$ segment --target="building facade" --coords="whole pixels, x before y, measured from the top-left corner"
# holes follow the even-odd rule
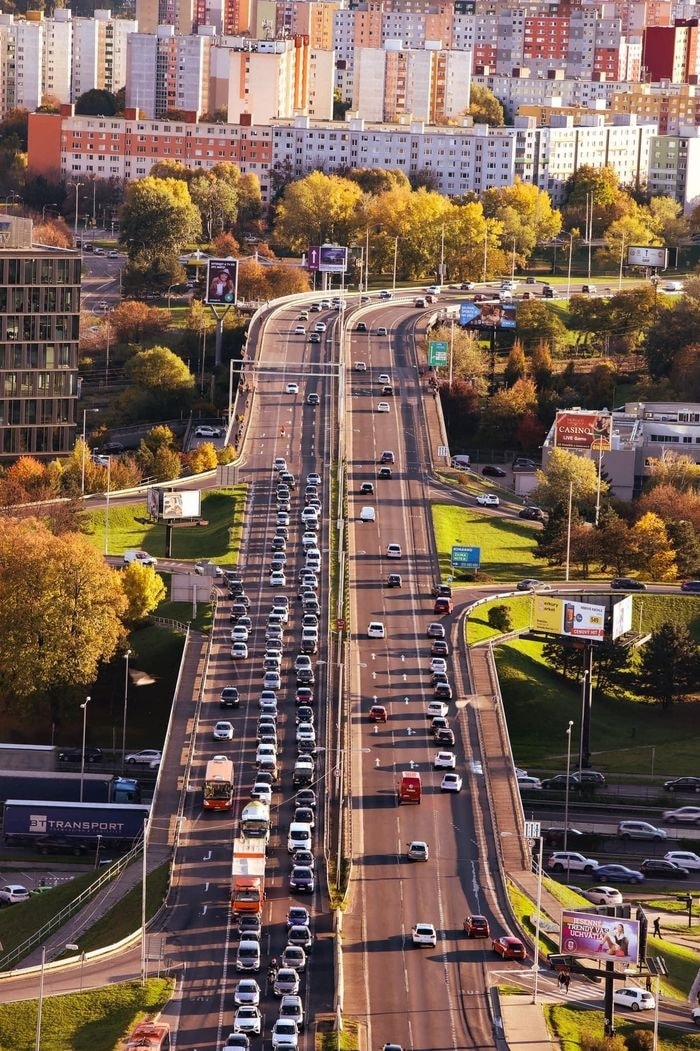
[[[38,245],[32,242],[32,221],[11,217],[0,221],[0,458],[6,462],[25,454],[41,458],[51,458],[69,453],[75,443],[78,385],[78,363],[81,275],[81,257],[78,251]]]

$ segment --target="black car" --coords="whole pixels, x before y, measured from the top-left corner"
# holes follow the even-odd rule
[[[396,573],[388,574],[386,585],[389,588],[400,588],[402,585],[402,579],[400,574]]]
[[[576,849],[576,841],[582,834],[580,830],[569,827],[565,838],[565,828],[550,827],[543,830],[543,835],[544,845],[548,847],[563,847],[566,838],[567,847]]]
[[[240,578],[230,572],[226,572],[225,577],[229,593],[234,597],[244,594],[244,583]]]
[[[355,331],[365,333],[368,331],[366,322],[361,321],[357,323]]]
[[[372,482],[366,481],[361,484],[360,489],[360,494],[370,494],[374,493],[374,486]]]
[[[244,914],[239,915],[238,922],[238,928],[239,934],[253,935],[258,941],[261,934],[261,924],[259,916],[254,914]]]
[[[691,580],[682,582],[680,588],[681,592],[690,593],[700,593],[700,580]]]
[[[557,774],[550,778],[542,779],[541,784],[543,789],[548,789],[565,790],[567,782],[567,774]],[[568,780],[570,789],[575,789],[581,787],[574,775],[569,775]]]
[[[435,742],[440,745],[445,745],[454,746],[455,742],[455,738],[454,731],[449,727],[440,727],[435,730],[434,736]]]
[[[220,697],[220,708],[237,709],[240,705],[240,697],[238,689],[231,686],[227,686],[222,689]]]
[[[506,476],[506,471],[499,467],[491,465],[487,465],[483,467],[481,472],[483,476],[502,478]]]
[[[387,480],[392,478],[392,471],[390,467],[383,466],[379,469],[378,474],[378,478],[382,480]]]
[[[442,639],[435,639],[431,646],[431,656],[446,657],[449,655],[449,646],[446,640]]]
[[[439,583],[433,587],[432,592],[433,597],[445,597],[452,598],[452,589],[451,585]]]
[[[102,452],[107,455],[121,455],[125,450],[124,444],[117,442],[107,442],[102,448]]]
[[[647,589],[645,583],[637,579],[626,577],[618,577],[611,580],[610,586],[612,590],[639,591],[646,591]]]
[[[296,793],[294,801],[295,806],[303,806],[315,808],[317,803],[317,799],[315,791],[311,788],[302,788]]]
[[[544,517],[544,513],[542,509],[536,506],[526,506],[521,509],[518,516],[523,519],[541,521]]]
[[[452,689],[449,683],[440,682],[435,685],[433,692],[434,699],[439,700],[448,701],[452,700]]]
[[[664,782],[663,788],[668,791],[696,792],[700,792],[700,777],[690,776],[682,776]]]
[[[68,748],[60,751],[58,757],[60,762],[78,763],[82,762],[82,748]],[[85,748],[85,763],[92,763],[102,762],[104,758],[102,751],[98,748]]]
[[[659,879],[685,879],[690,875],[688,870],[672,862],[663,859],[651,858],[647,858],[640,864],[640,870],[646,878]]]

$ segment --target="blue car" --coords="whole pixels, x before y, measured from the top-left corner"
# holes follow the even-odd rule
[[[633,884],[643,882],[645,877],[641,871],[631,869],[619,864],[608,864],[597,867],[592,874],[596,882],[609,883],[628,883]]]

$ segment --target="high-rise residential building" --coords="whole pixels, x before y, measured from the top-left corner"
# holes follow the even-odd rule
[[[646,80],[655,81],[667,80],[676,83],[688,82],[691,76],[697,77],[700,70],[698,58],[699,49],[698,18],[686,19],[677,19],[672,27],[650,26],[644,30],[642,64]]]
[[[21,108],[33,111],[40,105],[42,98],[42,77],[44,42],[43,17],[39,12],[30,12],[26,18],[16,19],[12,14],[0,14],[0,115],[5,115],[10,109]]]
[[[127,39],[126,106],[141,112],[148,117],[163,117],[170,111],[185,112],[195,121],[209,109],[209,86],[210,52],[214,37],[212,27],[201,27],[197,35],[177,36],[172,25],[160,25],[155,34],[133,33]]]
[[[65,8],[56,8],[52,17],[44,20],[44,49],[42,73],[42,93],[44,97],[53,97],[62,102],[71,101],[71,89],[73,34],[73,25],[71,11]]]
[[[33,244],[31,220],[7,216],[0,221],[0,399],[0,460],[7,462],[25,454],[41,458],[51,458],[69,453],[75,442],[80,310],[81,259],[78,251]]]
[[[137,21],[129,19],[113,18],[110,9],[97,9],[93,18],[79,17],[73,18],[71,91],[70,96],[61,98],[62,102],[75,101],[88,90],[99,89],[115,93],[125,86],[127,70],[127,38],[137,31]]]
[[[392,122],[406,117],[425,121],[432,124],[444,124],[463,115],[469,106],[471,70],[471,53],[464,51],[448,51],[442,48],[439,42],[427,42],[424,48],[408,49],[402,41],[388,41],[383,48],[359,48],[355,57],[354,86],[352,108],[359,117],[367,120]]]
[[[196,26],[195,0],[136,0],[136,18],[139,32],[144,33],[155,34],[159,25],[168,25],[173,26],[175,33],[185,35],[192,33]]]
[[[700,201],[700,128],[695,124],[684,128],[682,126],[677,134],[660,135],[651,137],[647,191],[653,196],[669,196],[682,204],[686,213],[690,212]]]

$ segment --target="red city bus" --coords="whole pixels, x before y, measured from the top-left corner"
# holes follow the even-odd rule
[[[233,806],[234,792],[234,763],[228,758],[218,754],[208,761],[205,774],[203,798],[203,809],[229,809]]]
[[[170,1051],[171,1046],[170,1035],[170,1027],[167,1023],[157,1022],[142,1022],[136,1026],[128,1038],[125,1051]]]

